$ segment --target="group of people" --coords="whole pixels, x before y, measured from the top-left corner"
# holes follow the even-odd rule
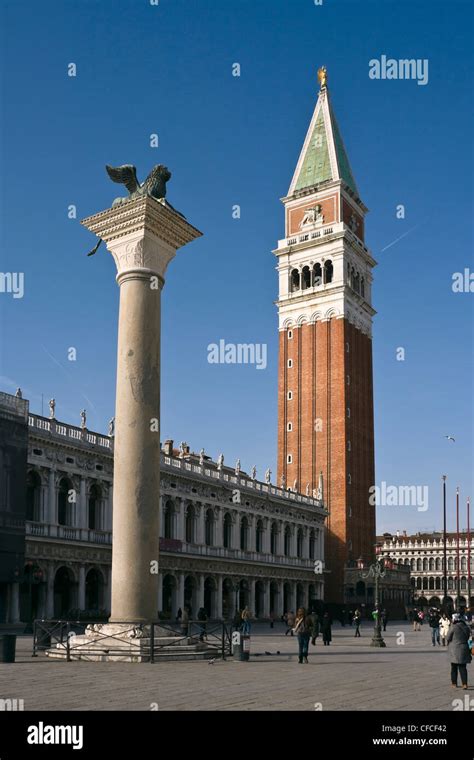
[[[472,660],[473,642],[469,616],[463,612],[455,613],[450,617],[445,611],[441,612],[436,608],[430,608],[427,614],[415,607],[409,614],[409,619],[413,624],[413,631],[421,631],[426,620],[431,631],[432,646],[447,646],[447,652],[451,666],[451,686],[456,689],[458,682],[458,676],[460,677],[462,688],[467,690],[467,666]]]

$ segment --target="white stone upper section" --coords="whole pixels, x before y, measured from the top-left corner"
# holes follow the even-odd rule
[[[175,251],[203,234],[189,223],[182,215],[154,198],[145,196],[124,203],[86,218],[81,223],[105,242],[115,261],[119,278],[128,273],[140,271],[144,276],[157,275],[163,279],[167,266],[175,255]]]

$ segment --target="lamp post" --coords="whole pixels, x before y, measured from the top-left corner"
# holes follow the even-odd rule
[[[361,578],[366,579],[373,576],[375,583],[375,620],[373,637],[371,642],[371,646],[376,647],[387,647],[382,636],[379,603],[379,580],[386,575],[383,558],[370,565],[367,573],[361,573]]]

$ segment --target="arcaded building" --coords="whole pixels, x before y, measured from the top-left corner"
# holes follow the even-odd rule
[[[315,562],[324,563],[324,521],[326,513],[320,500],[271,485],[203,454],[194,455],[186,444],[177,449],[167,440],[161,450],[161,490],[157,497],[161,528],[157,612],[173,620],[179,608],[189,605],[194,616],[202,605],[213,619],[228,618],[247,604],[256,618],[276,617],[300,605],[310,605],[324,597],[322,572],[315,573]],[[19,533],[16,563],[8,567],[1,622],[27,621],[36,617],[56,618],[75,615],[78,611],[109,612],[112,539],[113,477],[113,437],[88,431],[84,418],[80,427],[28,412],[26,400],[14,404],[14,397],[4,393],[2,405],[20,406],[26,438],[23,486],[26,513],[23,518],[23,558]],[[7,484],[9,473],[4,469],[1,480]]]

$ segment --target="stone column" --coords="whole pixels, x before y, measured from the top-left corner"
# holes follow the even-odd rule
[[[249,593],[248,594],[248,598],[249,600],[248,605],[251,615],[254,616],[255,614],[255,579],[249,579],[248,584]]]
[[[46,610],[46,617],[51,620],[54,616],[54,581],[55,571],[52,566],[48,568],[47,583]]]
[[[216,603],[216,619],[221,620],[223,616],[223,606],[222,602],[223,592],[223,579],[220,574],[217,578]]]
[[[53,525],[57,524],[57,505],[56,490],[55,477],[56,473],[54,469],[50,469],[49,472],[48,498],[49,506],[49,523]]]
[[[178,514],[176,538],[182,541],[185,541],[185,520],[186,502],[186,498],[181,498],[180,502],[180,509]]]
[[[204,606],[204,577],[202,574],[198,574],[197,577],[196,600],[196,609],[192,612],[196,616],[200,608]]]
[[[85,566],[81,565],[78,571],[78,591],[77,606],[79,610],[86,610],[85,587]]]
[[[205,538],[204,522],[205,518],[205,511],[204,504],[200,504],[200,505],[196,507],[196,544],[200,545],[204,544]]]
[[[181,573],[176,573],[176,585],[175,592],[173,596],[172,613],[172,619],[175,620],[179,607],[183,612],[184,608],[184,575]]]
[[[264,580],[263,583],[264,588],[263,601],[263,618],[268,619],[270,615],[270,580]]]
[[[163,576],[160,572],[159,574],[158,585],[158,598],[157,602],[158,606],[158,611],[162,613],[163,603]]]
[[[161,202],[148,196],[141,196],[83,220],[84,226],[106,242],[117,266],[117,282],[120,288],[114,451],[114,506],[111,622],[141,622],[155,618],[158,592],[158,574],[150,572],[151,563],[158,561],[159,547],[160,442],[160,360],[161,294],[166,269],[178,249],[202,234],[179,214]]]
[[[108,497],[107,501],[106,518],[104,529],[111,532],[113,525],[112,519],[113,515],[113,484],[109,483]]]
[[[88,509],[86,489],[87,483],[86,479],[81,476],[80,483],[78,504],[77,517],[77,526],[81,529],[87,530],[88,526]]]
[[[223,547],[223,511],[221,507],[218,507],[215,512],[216,516],[215,522],[215,526],[214,545],[219,547]]]
[[[20,606],[19,583],[15,582],[10,585],[10,600],[8,620],[9,623],[16,623],[20,621]]]

